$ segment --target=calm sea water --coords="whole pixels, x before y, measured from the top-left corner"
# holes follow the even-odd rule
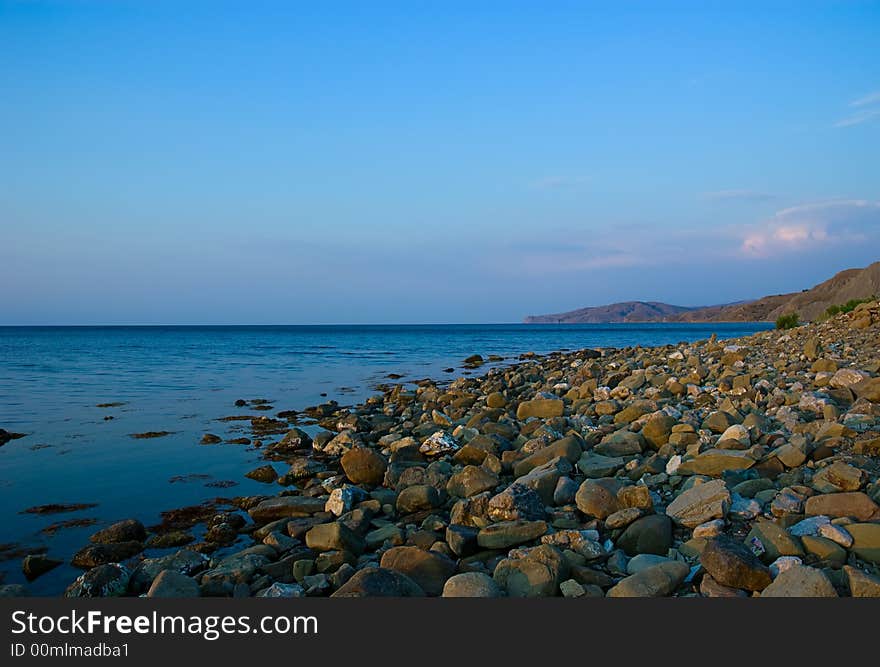
[[[159,512],[217,497],[266,493],[268,487],[243,477],[243,473],[261,464],[260,452],[237,444],[199,445],[200,436],[208,431],[226,438],[249,434],[237,431],[243,423],[216,421],[224,415],[271,414],[334,399],[345,405],[365,399],[390,372],[404,376],[399,382],[458,376],[463,358],[475,353],[501,355],[511,362],[524,351],[543,353],[563,349],[667,344],[708,338],[714,332],[721,338],[740,337],[771,326],[763,323],[728,324],[334,326],[222,327],[0,327],[0,429],[29,434],[0,448],[0,560],[0,574],[6,583],[24,583],[19,557],[9,558],[9,547],[47,547],[49,556],[68,559],[98,527],[122,518],[137,517],[148,525],[157,522]],[[30,583],[31,594],[57,594],[81,572],[66,564]],[[20,513],[26,508],[50,503],[97,503],[94,509],[48,516]],[[60,530],[50,537],[40,531],[54,521],[97,518],[96,526]],[[269,398],[274,409],[268,413],[233,407],[236,399]],[[171,431],[172,436],[138,441],[128,434],[146,431]],[[228,489],[207,486],[224,480],[237,483]],[[97,408],[98,403],[124,403],[116,408]],[[456,374],[443,372],[455,366]]]

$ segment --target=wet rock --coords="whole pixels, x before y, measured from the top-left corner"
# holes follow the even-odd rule
[[[200,440],[200,444],[206,445],[215,444],[222,442],[222,440],[218,435],[207,433],[202,436]]]
[[[122,596],[126,593],[131,575],[128,569],[117,563],[106,563],[93,568],[76,579],[65,591],[64,596],[70,598],[97,598]]]
[[[134,556],[143,550],[143,544],[134,541],[106,544],[95,544],[84,547],[74,554],[71,562],[74,566],[82,568],[93,568],[101,565],[123,561]]]
[[[278,475],[274,468],[270,465],[263,465],[245,474],[245,477],[264,483],[273,483],[278,477]]]
[[[31,581],[60,565],[64,562],[61,560],[50,558],[42,554],[33,554],[25,557],[22,562],[22,571],[27,579]]]
[[[107,544],[123,542],[143,542],[146,538],[146,531],[143,525],[140,521],[133,519],[127,519],[113,524],[95,533],[90,537],[90,541],[97,544]]]

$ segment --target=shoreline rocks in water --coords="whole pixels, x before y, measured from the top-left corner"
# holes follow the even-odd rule
[[[449,597],[878,596],[880,586],[880,305],[871,302],[826,322],[720,342],[716,339],[675,345],[521,355],[518,363],[450,381],[425,380],[387,387],[363,403],[346,409],[333,401],[288,414],[308,416],[323,431],[308,433],[280,419],[252,418],[253,435],[265,441],[262,457],[289,470],[280,473],[267,464],[246,474],[269,485],[270,495],[243,497],[190,509],[180,519],[144,532],[132,521],[103,530],[76,560],[92,568],[70,586],[66,595],[178,595],[283,597],[444,596]],[[139,551],[173,529],[202,539],[167,555],[145,558]]]

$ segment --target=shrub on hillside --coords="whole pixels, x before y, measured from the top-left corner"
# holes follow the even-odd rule
[[[799,317],[797,313],[792,313],[779,316],[776,321],[776,329],[791,329],[797,327],[799,324]]]

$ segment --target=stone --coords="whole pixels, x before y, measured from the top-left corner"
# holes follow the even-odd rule
[[[700,562],[704,569],[720,584],[728,587],[752,591],[760,591],[770,584],[771,576],[769,568],[758,560],[754,553],[744,545],[726,536],[722,535],[708,541],[700,556]]]
[[[613,475],[616,471],[623,467],[626,462],[625,458],[621,457],[609,457],[591,451],[584,453],[577,463],[577,466],[587,478],[600,478]]]
[[[479,550],[479,545],[477,540],[477,536],[480,531],[476,528],[468,526],[454,525],[448,525],[446,532],[446,541],[449,547],[454,554],[461,558],[469,556],[475,553]]]
[[[425,484],[417,484],[403,489],[398,495],[396,501],[396,507],[399,512],[405,514],[413,513],[425,510],[430,510],[439,507],[441,502],[439,493],[435,487]]]
[[[308,547],[318,552],[339,550],[358,555],[364,552],[365,546],[363,538],[339,521],[319,524],[311,528],[305,535],[305,540]]]
[[[200,590],[197,582],[193,578],[172,570],[162,570],[152,583],[146,594],[147,598],[191,598],[200,596]]]
[[[620,482],[612,477],[594,480],[588,479],[583,482],[579,488],[575,498],[578,509],[586,515],[600,519],[604,519],[620,509],[622,509],[617,498],[617,493],[620,487]]]
[[[718,477],[727,470],[741,470],[750,468],[755,465],[755,460],[748,452],[739,450],[730,450],[710,449],[688,460],[684,460],[678,468],[678,475],[704,475],[714,477]]]
[[[98,544],[107,544],[125,542],[143,542],[146,538],[146,531],[142,523],[135,519],[127,519],[113,524],[95,533],[89,538],[91,542]]]
[[[805,552],[819,561],[832,564],[837,567],[841,567],[847,558],[847,552],[844,548],[832,541],[820,536],[803,536],[801,539]]]
[[[559,399],[551,399],[539,398],[528,401],[521,402],[517,408],[517,419],[524,420],[531,418],[550,419],[548,418],[559,417],[564,414],[564,402]]]
[[[444,585],[441,597],[488,598],[497,598],[503,596],[503,592],[490,575],[480,572],[468,572],[457,574],[448,579]]]
[[[517,483],[513,483],[500,493],[489,499],[487,509],[488,517],[494,521],[531,520],[540,520],[544,518],[546,513],[542,499],[536,491],[532,489]]]
[[[517,558],[505,558],[497,564],[493,573],[493,578],[500,587],[506,591],[509,597],[525,598],[554,596],[558,591],[560,583],[567,578],[568,566],[561,552],[551,545],[540,545],[529,550]]]
[[[299,517],[313,514],[324,511],[325,505],[325,499],[300,496],[278,496],[263,501],[248,511],[255,523],[267,523],[278,519]]]
[[[339,461],[346,476],[353,484],[371,486],[377,486],[382,484],[387,467],[387,462],[380,454],[370,448],[362,447],[356,447],[345,452]]]
[[[357,572],[331,596],[340,598],[351,597],[424,597],[425,593],[417,583],[403,573],[385,568],[367,567]]]
[[[834,587],[822,571],[815,568],[800,565],[796,565],[781,572],[774,581],[764,588],[761,593],[761,598],[786,597],[838,597]]]
[[[747,447],[750,445],[750,435],[748,429],[744,426],[740,424],[734,424],[726,429],[719,437],[718,442],[723,442],[729,440],[734,440]]]
[[[32,581],[42,575],[63,563],[61,560],[50,558],[42,554],[26,555],[22,562],[22,571],[28,581]]]
[[[520,477],[529,473],[532,469],[545,464],[558,457],[564,458],[573,464],[581,457],[583,450],[578,439],[573,436],[568,436],[553,442],[514,464],[513,471],[514,477]]]
[[[851,547],[851,551],[864,560],[870,561],[876,564],[880,564],[880,523],[854,523],[846,525],[846,529],[853,539],[853,543]]]
[[[841,493],[830,493],[815,495],[807,498],[804,508],[805,513],[809,515],[824,515],[832,517],[850,517],[860,521],[870,521],[880,517],[880,507],[863,492],[843,492]]]
[[[608,591],[607,597],[636,597],[643,598],[664,597],[675,591],[683,582],[690,572],[689,568],[685,563],[678,561],[669,561],[645,569],[633,575],[626,577]]]
[[[874,377],[872,378],[865,378],[855,384],[849,386],[849,389],[853,391],[857,397],[862,398],[872,403],[880,403],[880,377]]]
[[[427,456],[441,456],[447,454],[454,454],[460,447],[458,441],[452,436],[443,431],[436,431],[423,442],[419,448],[419,452]]]
[[[267,464],[254,469],[246,473],[245,477],[264,483],[271,483],[278,479],[278,475],[273,466]]]
[[[635,433],[625,428],[614,432],[604,437],[600,443],[593,448],[599,454],[611,457],[618,457],[622,456],[626,457],[640,454],[644,447],[644,439],[640,433]]]
[[[812,477],[811,486],[821,493],[829,493],[857,491],[862,485],[865,475],[862,471],[855,467],[840,461],[836,461],[830,465],[823,467]]]
[[[536,491],[545,505],[552,505],[554,493],[557,483],[562,476],[570,473],[573,469],[572,464],[566,459],[562,457],[557,457],[544,464],[535,467],[526,474],[516,479],[516,483]]]
[[[845,548],[850,548],[853,543],[852,535],[842,526],[830,523],[819,526],[818,533],[821,536]]]
[[[761,559],[768,563],[772,562],[782,556],[792,556],[803,557],[804,553],[799,541],[781,526],[771,521],[764,519],[758,519],[753,525],[745,540],[746,544],[753,544],[753,540],[757,539],[761,546]]]
[[[630,507],[619,510],[608,516],[605,520],[605,527],[611,530],[621,528],[625,528],[644,514],[644,511],[636,507]]]
[[[626,566],[626,572],[630,575],[635,574],[650,567],[652,567],[662,563],[669,562],[671,559],[664,556],[653,554],[638,554],[629,560]]]
[[[64,596],[68,598],[92,598],[119,597],[126,594],[131,574],[128,569],[117,563],[108,563],[92,568],[76,579],[65,591]]]
[[[483,492],[492,490],[498,485],[499,481],[498,477],[494,474],[480,467],[472,465],[467,465],[459,472],[450,477],[446,487],[447,492],[451,496],[463,498],[467,498]]]
[[[649,418],[642,428],[641,433],[647,444],[654,449],[658,449],[667,443],[672,432],[672,428],[676,423],[674,418],[662,413],[658,413]]]
[[[723,532],[725,525],[725,521],[722,519],[715,519],[703,523],[695,527],[692,534],[693,538],[701,538],[708,539],[719,535]]]
[[[380,563],[381,567],[402,573],[417,583],[422,590],[429,596],[437,596],[441,595],[446,581],[455,573],[457,563],[446,556],[437,552],[425,551],[417,547],[410,546],[392,547],[383,554]]]
[[[533,521],[518,520],[514,521],[507,521],[493,524],[481,529],[477,536],[477,541],[480,546],[486,549],[503,549],[537,539],[547,532],[547,524],[543,521]]]
[[[880,597],[880,577],[870,575],[850,565],[844,565],[843,569],[846,576],[851,596],[854,597],[865,597],[876,598]]]
[[[82,568],[91,568],[102,565],[124,561],[143,551],[143,543],[135,541],[88,545],[76,552],[72,558],[71,562],[74,566]]]
[[[696,485],[683,492],[672,501],[666,508],[666,514],[677,524],[692,528],[711,520],[724,518],[730,505],[731,496],[723,480],[714,480],[706,483]]]
[[[285,599],[306,597],[307,593],[303,586],[299,584],[291,583],[274,582],[272,585],[259,592],[255,597],[262,598],[283,598]]]
[[[622,549],[630,556],[634,556],[638,554],[648,554],[665,555],[672,546],[673,539],[672,522],[668,516],[656,514],[642,517],[631,523],[617,539],[617,546]]]
[[[701,580],[700,587],[700,592],[702,596],[712,598],[725,598],[748,597],[749,594],[745,591],[721,585],[709,574],[704,574]]]

